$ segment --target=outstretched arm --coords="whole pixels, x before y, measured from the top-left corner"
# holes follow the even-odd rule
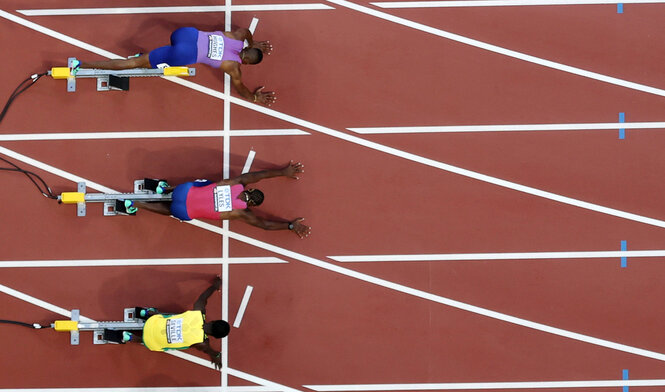
[[[258,87],[252,92],[241,82],[241,72],[238,63],[231,61],[224,61],[221,68],[230,76],[232,84],[238,93],[245,99],[254,103],[260,103],[269,106],[275,102],[276,98],[275,93],[271,91],[263,92],[264,86]]]
[[[216,351],[211,347],[208,338],[204,342],[195,344],[189,347],[196,349],[205,353],[209,355],[211,361],[215,366],[216,370],[221,368],[221,353]]]
[[[249,209],[244,210],[234,210],[231,214],[230,218],[240,219],[249,224],[266,230],[288,230],[292,231],[301,238],[307,237],[311,232],[311,228],[305,224],[301,223],[305,218],[298,218],[291,221],[274,221],[265,219],[256,215]]]
[[[196,301],[194,305],[194,310],[198,310],[205,314],[205,306],[206,308],[208,298],[216,291],[220,289],[222,282],[221,278],[218,275],[213,281],[210,287],[207,288],[199,297]]]
[[[231,180],[224,180],[218,183],[218,185],[226,185],[241,184],[244,186],[261,181],[261,180],[271,178],[283,176],[295,179],[299,179],[298,173],[304,173],[304,165],[299,162],[295,163],[291,160],[289,164],[285,167],[280,169],[266,170],[255,172],[246,173]]]

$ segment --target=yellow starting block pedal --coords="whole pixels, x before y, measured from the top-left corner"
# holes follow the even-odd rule
[[[60,196],[60,201],[64,204],[73,204],[85,202],[85,193],[81,192],[62,192]]]
[[[53,328],[57,331],[61,332],[74,331],[78,331],[78,321],[66,320],[57,320],[54,322],[54,326]]]
[[[183,67],[177,66],[179,67],[167,67],[163,68],[163,75],[166,76],[176,76],[185,77],[190,76],[190,69],[187,67]]]
[[[50,76],[54,79],[66,79],[73,76],[70,75],[70,71],[68,67],[52,67],[50,72]]]

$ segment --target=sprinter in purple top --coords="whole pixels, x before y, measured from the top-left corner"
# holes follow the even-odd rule
[[[138,68],[159,68],[167,66],[184,66],[196,63],[202,63],[216,68],[220,68],[230,76],[233,85],[238,93],[244,98],[255,103],[261,103],[269,106],[277,100],[274,92],[263,92],[263,87],[257,88],[252,92],[241,82],[240,64],[258,64],[262,59],[264,54],[270,54],[273,46],[267,41],[254,41],[252,34],[248,29],[243,28],[230,32],[217,31],[213,32],[206,32],[200,31],[193,27],[183,27],[174,31],[170,37],[171,45],[158,48],[147,54],[143,54],[127,59],[119,59],[96,62],[80,62],[71,69],[74,76],[79,68],[91,68],[116,70]],[[243,48],[245,39],[249,46]]]

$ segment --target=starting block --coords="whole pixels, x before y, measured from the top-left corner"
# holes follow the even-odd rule
[[[93,331],[93,344],[99,344],[116,343],[104,340],[104,330],[130,331],[135,330],[142,330],[146,321],[135,316],[135,308],[124,308],[124,321],[110,321],[88,322],[80,322],[80,309],[73,309],[71,312],[71,320],[56,320],[51,326],[54,330],[62,332],[70,332],[70,345],[79,345],[79,331]]]
[[[125,91],[129,90],[129,77],[135,77],[164,76],[178,76],[182,77],[195,76],[196,72],[196,68],[180,67],[167,67],[159,69],[155,69],[139,68],[123,70],[112,70],[92,69],[80,68],[75,77],[70,74],[70,71],[73,61],[77,59],[73,57],[68,59],[68,67],[54,67],[46,73],[54,79],[67,79],[67,91],[72,92],[76,91],[76,78],[97,78],[97,91],[121,90]]]
[[[172,200],[172,194],[158,194],[152,191],[144,189],[144,180],[134,180],[134,193],[118,193],[114,194],[104,193],[86,193],[86,186],[85,182],[79,182],[77,192],[63,192],[57,198],[58,202],[62,204],[77,204],[77,216],[86,216],[86,203],[93,202],[99,202],[104,203],[104,216],[127,215],[120,212],[116,211],[116,201],[129,200],[145,202],[167,202]]]

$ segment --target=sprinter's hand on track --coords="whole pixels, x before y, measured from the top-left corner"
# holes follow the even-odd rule
[[[253,47],[257,48],[263,52],[264,54],[269,55],[272,53],[273,47],[270,41],[255,41]]]
[[[254,103],[260,103],[267,106],[271,106],[276,100],[276,93],[272,91],[263,92],[264,85],[255,90],[253,95],[254,99]]]
[[[290,222],[293,226],[293,227],[292,231],[302,239],[303,239],[307,237],[311,234],[311,227],[308,226],[302,223],[301,222],[305,219],[303,218],[298,218]]]

